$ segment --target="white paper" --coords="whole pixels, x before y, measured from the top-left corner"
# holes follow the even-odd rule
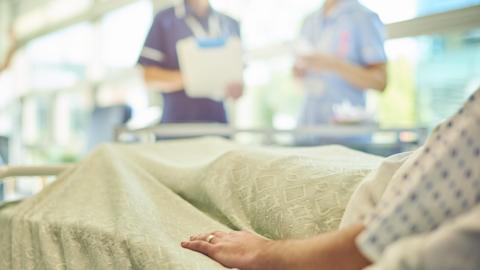
[[[218,47],[204,48],[200,47],[194,38],[190,38],[182,40],[177,43],[177,51],[181,70],[187,95],[194,97],[205,97],[220,100],[225,97],[225,90],[230,83],[239,82],[243,82],[243,65],[242,48],[240,39],[235,37],[227,40],[224,46]]]

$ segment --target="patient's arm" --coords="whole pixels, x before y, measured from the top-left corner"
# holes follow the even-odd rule
[[[307,240],[298,240],[276,241],[265,239],[247,232],[234,232],[230,233],[218,232],[213,233],[214,237],[211,243],[207,242],[209,234],[200,235],[191,237],[190,241],[182,242],[182,247],[199,252],[209,257],[227,267],[243,270],[299,270],[313,270],[324,269],[353,270],[362,269],[370,263],[360,252],[356,246],[355,239],[363,230],[363,225],[356,225],[343,230],[325,234]]]

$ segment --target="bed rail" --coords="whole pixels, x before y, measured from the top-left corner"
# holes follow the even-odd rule
[[[423,127],[403,128],[383,128],[379,127],[375,124],[349,125],[328,124],[308,127],[300,127],[293,129],[255,128],[236,128],[229,125],[221,124],[209,124],[199,123],[197,124],[164,124],[143,128],[133,129],[123,126],[116,129],[115,136],[115,141],[122,142],[125,135],[129,135],[135,137],[141,142],[155,142],[157,136],[184,138],[200,136],[231,136],[243,133],[257,134],[265,136],[266,140],[266,144],[273,144],[275,135],[282,135],[301,136],[305,135],[327,137],[344,137],[364,135],[370,135],[376,133],[394,133],[399,142],[402,133],[408,132],[417,135],[418,142],[422,144],[428,133],[428,129]]]
[[[65,170],[73,166],[74,165],[58,165],[54,166],[0,166],[0,182],[7,178],[14,177],[34,177],[51,176],[55,176],[59,174]]]

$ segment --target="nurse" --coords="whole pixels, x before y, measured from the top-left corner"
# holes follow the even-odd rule
[[[365,94],[367,89],[374,89],[382,92],[386,86],[386,55],[384,49],[384,43],[385,33],[384,26],[377,15],[362,5],[356,0],[326,0],[322,8],[311,15],[306,19],[302,28],[300,38],[304,49],[297,58],[294,68],[294,74],[303,81],[306,95],[299,121],[300,126],[311,126],[333,122],[335,117],[334,107],[343,103],[349,103],[354,107],[365,108]]]
[[[138,62],[143,67],[145,80],[151,89],[161,92],[164,101],[162,123],[214,122],[226,123],[227,119],[223,103],[206,98],[192,98],[186,95],[182,78],[176,47],[177,42],[183,39],[191,37],[200,38],[222,38],[234,36],[240,37],[240,28],[238,22],[231,18],[212,9],[208,0],[186,0],[176,6],[160,11],[156,16],[149,32]],[[233,82],[225,89],[227,98],[238,99],[243,93],[243,82]]]

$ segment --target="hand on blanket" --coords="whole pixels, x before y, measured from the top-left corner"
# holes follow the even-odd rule
[[[194,236],[190,237],[190,241],[181,242],[182,247],[201,253],[229,268],[237,268],[241,270],[264,270],[271,269],[268,265],[268,261],[269,259],[267,255],[269,249],[271,249],[275,242],[245,231],[241,231],[237,232],[232,232],[228,233],[224,232],[216,232]],[[212,236],[210,242],[208,242],[210,234]]]
[[[243,270],[296,270],[300,269],[305,270],[331,269],[342,270],[361,270],[370,263],[360,252],[355,243],[355,239],[364,229],[363,225],[356,225],[349,228],[329,233],[319,235],[310,239],[298,240],[275,241],[266,239],[248,232],[216,232],[194,236],[190,240],[181,243],[182,247],[201,253],[220,263],[225,267]]]

